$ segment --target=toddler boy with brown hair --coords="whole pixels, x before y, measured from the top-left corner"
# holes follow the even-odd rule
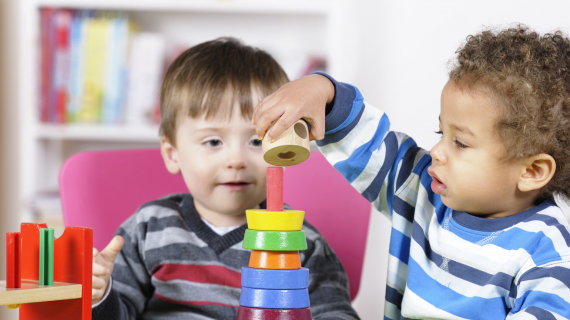
[[[173,174],[181,173],[190,193],[173,195],[145,204],[118,229],[117,235],[101,253],[94,252],[93,279],[93,319],[236,319],[241,285],[241,268],[248,265],[250,251],[241,248],[246,227],[245,209],[265,208],[267,162],[264,161],[261,143],[250,120],[254,104],[289,81],[275,59],[263,51],[244,45],[232,38],[223,38],[200,44],[185,51],[169,67],[162,85],[161,96],[161,151],[167,169]],[[301,252],[301,264],[310,270],[309,292],[313,319],[359,319],[351,306],[347,277],[340,262],[326,241],[313,226],[306,222],[302,225],[307,237],[308,250]]]

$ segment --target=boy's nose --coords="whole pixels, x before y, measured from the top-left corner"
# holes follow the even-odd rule
[[[432,158],[432,164],[438,163],[439,164],[446,164],[447,160],[446,156],[440,141],[440,142],[435,145],[430,151],[430,154]]]
[[[243,169],[247,167],[247,162],[245,157],[241,152],[237,151],[233,152],[230,152],[226,161],[226,167],[232,169]]]

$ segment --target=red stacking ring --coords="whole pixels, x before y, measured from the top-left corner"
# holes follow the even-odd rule
[[[269,309],[253,308],[240,306],[238,310],[238,314],[236,320],[312,320],[310,308],[290,309]]]

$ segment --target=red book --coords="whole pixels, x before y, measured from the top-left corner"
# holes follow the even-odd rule
[[[53,87],[55,97],[54,116],[53,120],[58,123],[63,123],[66,119],[66,107],[69,96],[68,92],[68,88],[70,61],[70,47],[69,43],[70,33],[70,29],[73,17],[73,11],[68,9],[60,9],[56,11],[54,18],[54,27],[55,43],[54,58]]]
[[[50,101],[52,82],[53,53],[51,37],[52,37],[51,32],[52,20],[55,10],[51,8],[40,8],[40,28],[41,60],[40,83],[40,120],[47,123],[50,119],[49,115],[51,110]]]

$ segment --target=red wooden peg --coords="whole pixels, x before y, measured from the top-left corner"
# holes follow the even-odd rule
[[[267,211],[283,211],[283,184],[283,171],[284,171],[282,167],[267,167],[267,182],[266,186],[267,198]]]
[[[19,231],[12,233],[6,233],[6,250],[7,254],[6,258],[6,271],[7,277],[6,284],[6,288],[21,288],[21,277],[20,260],[20,256],[21,240]]]

